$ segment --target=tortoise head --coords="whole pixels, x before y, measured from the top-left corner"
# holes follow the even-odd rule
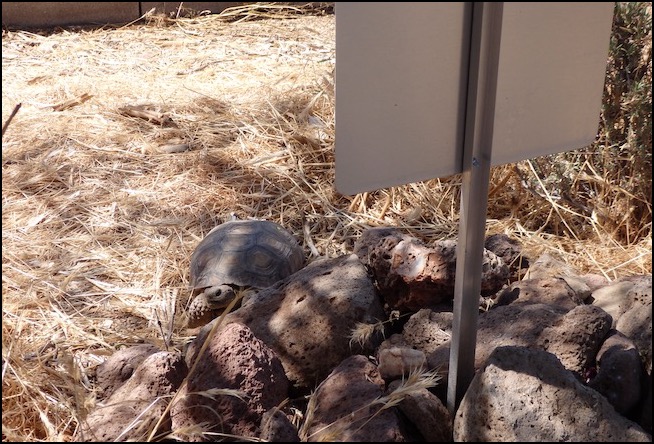
[[[207,324],[221,313],[237,295],[232,285],[218,285],[204,289],[201,293],[197,294],[189,306],[188,311],[187,328],[195,328]]]

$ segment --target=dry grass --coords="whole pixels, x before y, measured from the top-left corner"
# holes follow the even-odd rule
[[[143,342],[179,349],[188,339],[178,316],[188,301],[188,265],[192,250],[209,230],[234,214],[278,221],[298,237],[311,259],[348,253],[362,230],[372,225],[398,226],[428,242],[457,236],[459,180],[457,176],[406,185],[350,197],[338,194],[333,188],[334,98],[334,17],[267,5],[219,16],[171,19],[159,17],[118,29],[62,30],[49,34],[21,31],[2,31],[2,117],[5,124],[17,103],[23,105],[3,132],[2,151],[3,441],[68,441],[93,404],[93,368],[120,346]],[[617,134],[605,134],[594,147],[568,154],[564,163],[543,158],[493,169],[487,233],[503,232],[520,240],[530,258],[549,251],[583,272],[601,273],[609,278],[651,272],[651,172],[648,193],[637,182],[644,176],[621,176],[614,163],[595,162],[603,156],[615,160],[604,148],[615,146]],[[620,146],[622,165],[636,164],[625,142],[637,143],[632,124]],[[557,173],[570,180],[567,197],[557,189]],[[168,154],[171,145],[189,151]],[[124,110],[142,110],[144,119]],[[650,109],[649,158],[651,167],[651,113]],[[651,65],[649,61],[649,98],[651,106]],[[651,56],[651,12],[648,50]]]

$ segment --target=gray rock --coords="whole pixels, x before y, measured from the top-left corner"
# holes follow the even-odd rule
[[[478,320],[477,343],[475,355],[475,368],[477,369],[481,367],[496,347],[505,346],[521,346],[535,348],[540,348],[540,337],[543,330],[558,323],[567,311],[567,309],[548,304],[527,303],[523,304],[513,304],[495,307],[487,312],[480,313]]]
[[[529,268],[531,262],[523,253],[521,244],[515,239],[513,239],[504,234],[494,234],[486,238],[484,248],[492,252],[497,256],[507,265],[510,271],[511,280],[517,279],[520,273]]]
[[[612,318],[604,311],[598,307],[590,305],[579,305],[557,320],[551,325],[545,327],[539,336],[538,342],[539,348],[552,353],[557,356],[566,369],[574,372],[582,379],[585,371],[590,367],[594,367],[596,356],[607,336],[611,327]]]
[[[535,278],[514,282],[508,287],[498,292],[493,298],[493,306],[501,306],[508,305],[512,303],[541,303],[553,305],[570,310],[583,303],[583,301],[564,279],[556,278]]]
[[[129,378],[108,397],[104,403],[89,414],[86,421],[82,421],[75,441],[97,441],[101,442],[122,441],[146,441],[151,433],[155,435],[168,433],[171,429],[170,417],[165,412],[172,395],[177,391],[187,374],[187,368],[180,353],[158,352],[146,357]]]
[[[399,416],[394,408],[381,409],[382,405],[376,401],[384,394],[385,384],[375,365],[364,356],[356,355],[345,359],[320,385],[313,394],[306,415],[308,424],[301,435],[302,441],[402,442],[406,440],[401,430]]]
[[[300,442],[297,429],[292,423],[286,414],[278,408],[274,408],[264,413],[260,427],[261,432],[259,438],[265,442]]]
[[[636,408],[635,416],[637,421],[648,433],[652,434],[652,376],[650,372],[645,379],[644,382],[645,387],[644,391],[645,395],[639,404],[640,408]]]
[[[438,397],[425,388],[418,390],[412,390],[397,406],[407,419],[422,435],[419,441],[434,442],[452,442],[452,418],[448,410]],[[400,385],[400,381],[393,381],[389,386],[387,392],[391,392],[396,389]]]
[[[616,329],[631,339],[637,346],[643,357],[643,361],[647,369],[651,372],[652,366],[652,307],[651,302],[647,305],[638,303],[622,315],[616,324]]]
[[[634,341],[640,352],[647,371],[651,373],[652,363],[652,279],[651,275],[638,275],[621,279],[611,284],[594,291],[591,296],[593,305],[599,306],[612,316],[613,320],[612,327],[618,330]]]
[[[652,284],[651,275],[646,276],[635,276],[628,279],[622,279],[608,285],[602,287],[594,291],[591,296],[593,304],[599,306],[612,316],[614,322],[612,327],[615,328],[617,322],[623,314],[629,310],[636,303],[651,304],[652,294]]]
[[[402,336],[406,344],[425,353],[427,361],[427,368],[430,370],[437,370],[446,374],[449,366],[449,357],[453,315],[452,312],[434,312],[428,309],[423,309],[412,315],[403,328]]]
[[[577,276],[564,276],[560,278],[570,287],[570,288],[578,299],[584,302],[589,299],[592,293],[591,287],[590,287],[585,279],[581,277]]]
[[[530,266],[524,277],[524,279],[560,278],[566,276],[578,276],[577,270],[573,267],[547,253],[540,256],[537,260],[530,264]]]
[[[628,337],[635,343],[639,350],[646,370],[651,374],[652,368],[652,295],[651,276],[644,276],[641,281],[637,282],[628,294],[633,298],[633,303],[630,308],[623,313],[615,324],[615,328]]]
[[[593,292],[609,284],[611,282],[607,278],[601,275],[589,273],[588,274],[584,274],[578,277],[584,281],[591,291],[591,296]]]
[[[260,424],[264,413],[278,405],[287,398],[290,385],[284,373],[281,363],[273,351],[254,335],[247,326],[236,323],[232,323],[209,338],[209,343],[204,352],[197,357],[198,361],[189,363],[190,372],[187,383],[183,386],[171,407],[171,414],[173,429],[176,433],[190,441],[201,441],[214,440],[210,435],[190,434],[183,436],[184,430],[197,430],[202,429],[207,432],[234,435],[244,437],[258,437]],[[207,392],[216,389],[227,389],[239,391],[240,396],[220,393],[208,397]]]
[[[473,379],[455,415],[453,435],[455,441],[519,442],[552,441],[570,441],[574,442],[593,441],[647,442],[652,438],[637,424],[621,416],[602,395],[584,385],[566,369],[554,355],[545,351],[519,347],[498,347],[492,354]]]
[[[597,355],[597,375],[589,381],[589,385],[604,395],[619,413],[627,415],[643,396],[641,383],[643,374],[642,363],[637,348],[631,340],[619,332],[614,330],[604,342]]]
[[[600,288],[592,293],[592,304],[600,307],[612,316],[613,320],[613,329],[619,319],[632,305],[633,301],[628,292],[634,287],[634,282],[625,281],[621,281]]]

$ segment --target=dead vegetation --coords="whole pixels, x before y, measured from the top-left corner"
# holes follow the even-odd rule
[[[182,18],[150,17],[143,22],[115,29],[61,30],[49,33],[2,31],[2,145],[3,441],[68,441],[93,404],[92,369],[119,346],[146,342],[173,349],[188,341],[178,315],[188,301],[188,265],[192,250],[211,228],[232,216],[270,219],[285,226],[301,240],[309,259],[347,253],[365,226],[396,225],[427,241],[455,238],[458,227],[459,177],[453,176],[352,196],[342,196],[333,188],[334,100],[334,16],[319,10],[256,4],[217,15]],[[488,234],[503,232],[519,240],[530,258],[549,251],[582,272],[598,273],[612,279],[627,275],[651,273],[651,3],[631,3],[618,6],[599,138],[593,146],[572,152],[493,168],[489,199]],[[18,103],[22,107],[9,119]]]

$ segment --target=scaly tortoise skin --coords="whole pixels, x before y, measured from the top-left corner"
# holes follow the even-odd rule
[[[304,266],[304,252],[293,236],[283,227],[273,222],[261,220],[236,220],[226,222],[214,228],[198,245],[191,256],[190,265],[190,279],[194,298],[188,309],[188,327],[193,328],[206,324],[218,315],[235,297],[238,290],[258,290],[268,287],[294,273]]]

